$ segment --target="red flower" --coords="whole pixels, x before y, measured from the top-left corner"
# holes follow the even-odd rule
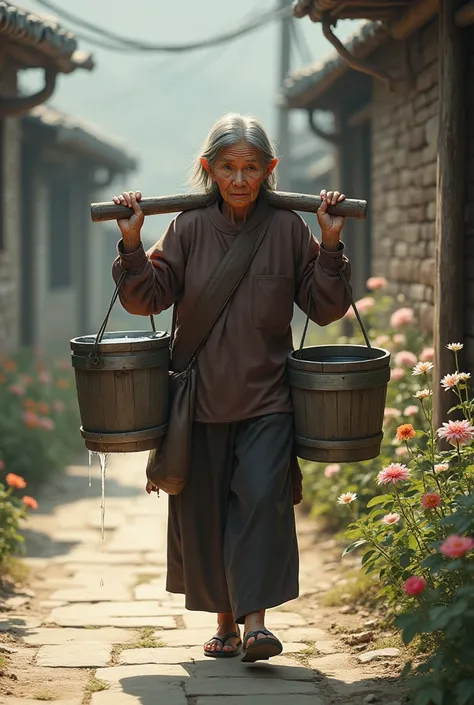
[[[426,587],[426,583],[425,579],[419,576],[412,576],[405,581],[404,586],[404,590],[407,595],[412,596],[418,596],[424,591]]]
[[[422,498],[421,502],[423,507],[426,509],[434,509],[440,506],[442,502],[441,496],[436,493],[426,493]]]
[[[22,499],[23,503],[28,507],[34,510],[38,509],[38,504],[36,500],[33,498],[29,496],[24,496]]]
[[[5,478],[8,485],[16,489],[24,489],[27,484],[23,477],[13,473],[8,473]]]

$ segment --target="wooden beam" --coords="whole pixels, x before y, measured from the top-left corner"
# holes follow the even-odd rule
[[[350,128],[358,127],[363,124],[368,122],[372,119],[373,109],[373,103],[368,103],[361,108],[354,112],[349,115],[347,121]]]
[[[474,24],[474,1],[470,0],[455,12],[454,22],[457,27],[464,28]]]
[[[394,20],[389,23],[388,28],[391,35],[396,39],[404,39],[433,18],[438,12],[440,4],[440,0],[415,0],[407,11],[403,13],[400,19]]]
[[[463,263],[465,178],[464,152],[466,147],[464,117],[466,76],[465,33],[454,25],[455,10],[461,5],[461,0],[440,0],[439,19],[439,116],[436,227],[436,264],[434,332],[435,364],[434,390],[435,422],[437,429],[447,418],[447,412],[454,402],[453,397],[444,391],[439,384],[439,379],[446,374],[454,371],[453,355],[445,346],[450,342],[462,342],[464,330],[463,301],[464,267]]]

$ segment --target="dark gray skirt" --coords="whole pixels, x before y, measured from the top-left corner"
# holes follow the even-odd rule
[[[193,460],[188,484],[179,496],[169,496],[167,591],[185,594],[187,610],[232,613],[240,624],[249,613],[277,606],[298,596],[298,580],[299,562],[292,493],[290,462],[293,440],[293,421],[291,413],[278,413],[230,424],[195,424],[193,438]]]

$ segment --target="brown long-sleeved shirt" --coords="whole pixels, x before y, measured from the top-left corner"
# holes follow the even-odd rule
[[[291,411],[290,391],[286,379],[286,359],[292,348],[291,322],[294,302],[318,324],[323,326],[341,318],[351,304],[337,272],[346,261],[345,277],[350,278],[350,267],[342,251],[330,252],[321,248],[305,222],[295,212],[274,208],[274,214],[270,226],[256,255],[233,297],[215,325],[196,362],[198,377],[196,422],[228,423],[271,413]],[[176,217],[160,240],[146,254],[142,246],[132,253],[124,254],[120,240],[118,247],[119,255],[113,266],[113,275],[116,282],[123,268],[128,272],[120,291],[120,302],[129,313],[141,315],[158,314],[179,301],[175,346],[179,347],[179,330],[192,315],[193,307],[217,265],[241,229],[227,221],[215,203],[207,208],[181,213]],[[245,227],[257,230],[271,207],[261,200]]]

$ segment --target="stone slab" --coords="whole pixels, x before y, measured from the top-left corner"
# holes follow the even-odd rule
[[[84,641],[79,643],[70,642],[59,645],[45,645],[41,647],[37,655],[37,665],[42,667],[81,668],[94,668],[105,667],[109,661],[111,657],[112,646],[99,641]]]
[[[14,631],[21,634],[30,630],[35,629],[41,626],[41,620],[37,618],[19,615],[10,615],[6,618],[0,620],[0,632]]]
[[[201,646],[209,640],[214,634],[210,633],[208,628],[203,628],[199,629],[178,629],[167,631],[158,631],[154,633],[155,638],[160,639],[166,646],[180,646],[184,647]]]
[[[120,684],[125,691],[123,680],[136,678],[139,679],[146,676],[153,676],[156,682],[156,678],[161,678],[163,681],[177,679],[181,681],[190,677],[191,664],[188,670],[179,664],[142,664],[138,665],[125,665],[103,668],[99,668],[96,672],[96,678],[111,684]]]
[[[1,696],[0,699],[0,705],[44,705],[44,701],[42,700]],[[58,700],[54,700],[54,705],[81,705],[82,701],[82,697],[78,699]]]
[[[70,642],[86,642],[91,640],[107,644],[121,644],[139,639],[136,631],[114,628],[102,628],[91,630],[85,629],[63,628],[51,628],[38,628],[23,636],[23,640],[26,644],[38,646],[47,645],[61,645]]]
[[[313,681],[316,674],[310,669],[300,665],[295,661],[285,656],[273,657],[269,663],[263,662],[255,664],[243,664],[240,658],[224,659],[215,659],[201,656],[201,659],[195,662],[195,675],[199,678],[233,678],[258,679],[262,678],[283,681],[293,680],[302,681]]]
[[[86,603],[106,601],[111,601],[124,602],[130,599],[132,595],[130,590],[123,586],[110,584],[106,585],[104,580],[104,585],[100,587],[100,579],[99,578],[96,586],[91,586],[84,588],[76,588],[62,589],[52,592],[51,599],[71,603]]]
[[[312,669],[319,671],[327,675],[332,675],[336,674],[339,678],[339,673],[343,673],[347,670],[351,670],[351,663],[352,659],[351,654],[345,653],[339,653],[337,654],[328,655],[316,658],[310,660],[309,664]]]
[[[187,699],[182,689],[178,686],[173,686],[169,684],[157,682],[155,678],[143,678],[141,684],[131,685],[125,684],[125,687],[130,687],[133,693],[118,691],[114,689],[93,693],[91,701],[91,705],[143,705],[147,704],[160,705],[187,705]]]
[[[374,650],[363,653],[358,658],[359,663],[368,663],[373,661],[382,660],[386,658],[397,658],[400,654],[400,650],[397,648],[386,648],[382,649]]]
[[[352,699],[356,696],[366,694],[377,692],[377,680],[373,678],[373,675],[361,673],[360,669],[349,669],[333,678],[328,678],[327,683],[337,695]],[[383,680],[381,685],[383,686]]]
[[[175,648],[162,647],[156,648],[147,648],[125,649],[120,653],[119,659],[120,665],[158,664],[177,664],[190,663],[197,659],[201,659],[203,655],[202,647],[195,646],[190,648],[175,647]]]
[[[174,596],[170,593],[167,593],[163,582],[158,585],[154,583],[150,583],[139,585],[134,589],[134,594],[135,600],[148,601],[159,600],[162,602],[175,602],[184,606],[185,599],[184,596]]]
[[[288,694],[274,694],[272,695],[257,695],[254,697],[245,695],[243,696],[225,696],[225,704],[220,696],[211,696],[199,697],[195,705],[289,705]],[[316,695],[292,695],[291,700],[291,705],[325,705],[324,701]]]
[[[288,641],[295,642],[306,642],[329,639],[329,634],[323,630],[316,627],[307,626],[309,627],[291,627],[278,635],[280,639],[283,638]]]
[[[172,631],[176,626],[172,617],[149,616],[125,617],[102,617],[94,615],[90,615],[85,619],[82,617],[63,617],[49,618],[45,620],[45,624],[56,624],[61,627],[109,627],[139,629],[147,627],[168,630]]]
[[[283,628],[287,626],[290,627],[307,627],[307,622],[303,616],[294,612],[276,611],[269,610],[266,614],[266,623],[269,628]]]
[[[172,616],[163,615],[158,602],[130,602],[102,602],[90,604],[73,604],[53,609],[45,622],[71,627],[84,626],[89,626],[159,627],[163,629],[174,629],[177,625]]]
[[[206,696],[244,696],[265,695],[269,696],[282,695],[307,694],[313,697],[313,705],[319,705],[317,697],[321,692],[314,683],[264,678],[217,678],[190,678],[185,683],[185,690],[188,696],[193,697]],[[241,704],[247,705],[248,699]],[[225,705],[229,702],[226,697]]]

